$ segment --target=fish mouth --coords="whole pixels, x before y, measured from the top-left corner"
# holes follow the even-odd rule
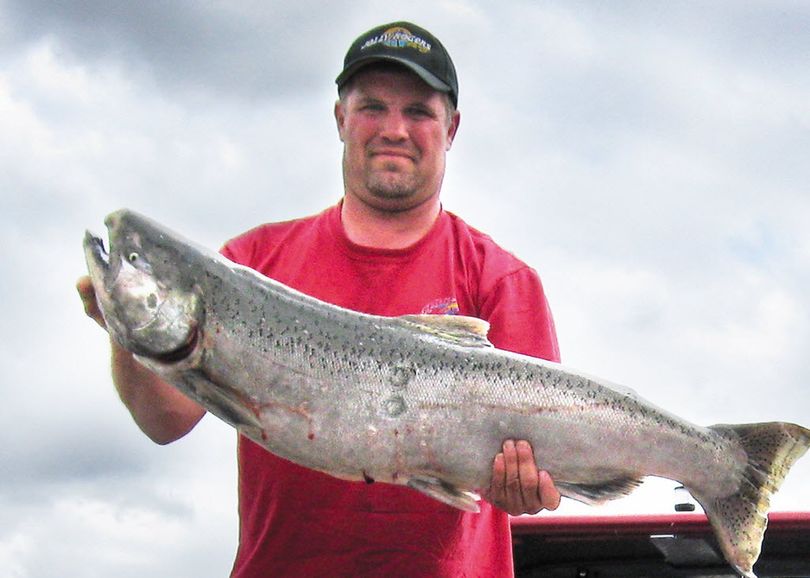
[[[86,259],[91,277],[96,281],[103,281],[103,276],[98,273],[106,274],[111,267],[111,255],[113,248],[113,239],[114,233],[120,219],[119,211],[106,217],[104,223],[107,229],[109,241],[109,249],[105,248],[105,243],[102,237],[86,229],[83,243]]]
[[[110,261],[110,257],[109,253],[106,249],[102,238],[87,230],[84,239],[84,248],[88,263],[91,267],[94,265],[100,269],[105,271],[109,269]]]

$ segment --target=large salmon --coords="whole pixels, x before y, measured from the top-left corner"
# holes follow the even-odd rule
[[[707,512],[726,559],[746,577],[754,577],[752,567],[759,554],[771,495],[778,489],[791,465],[810,447],[810,430],[789,423],[695,426],[650,404],[631,391],[561,365],[492,348],[486,338],[486,322],[459,316],[410,316],[387,318],[358,313],[318,301],[198,246],[139,214],[123,209],[107,217],[110,250],[108,255],[101,240],[87,233],[84,244],[89,272],[110,334],[144,364],[251,439],[284,458],[343,479],[404,484],[458,508],[477,511],[476,492],[489,486],[492,460],[507,437],[531,442],[540,468],[549,471],[563,495],[594,505],[629,493],[647,474],[680,481]]]

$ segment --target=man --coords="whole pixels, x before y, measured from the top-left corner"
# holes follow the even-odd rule
[[[260,226],[225,244],[223,255],[320,299],[358,311],[391,316],[418,312],[475,315],[491,322],[490,338],[496,346],[558,361],[559,356],[552,320],[537,273],[443,208],[439,198],[446,158],[459,126],[458,86],[453,63],[440,42],[424,29],[404,22],[382,25],[362,35],[350,46],[338,82],[339,98],[334,110],[343,153],[344,196],[337,205],[314,217]],[[232,576],[240,578],[267,576],[507,576],[513,573],[507,512],[516,514],[556,508],[561,498],[547,473],[538,471],[530,446],[524,441],[505,440],[503,452],[494,457],[492,484],[484,496],[500,509],[483,502],[481,514],[464,513],[400,486],[345,482],[300,467],[275,456],[245,438],[239,438],[240,545]],[[172,442],[190,431],[206,412],[136,363],[132,356],[113,343],[113,376],[118,391],[141,429],[159,444]],[[88,279],[84,278],[77,284],[89,315],[103,325]]]

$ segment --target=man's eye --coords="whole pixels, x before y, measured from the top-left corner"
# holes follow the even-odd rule
[[[411,116],[418,117],[431,117],[432,113],[428,110],[423,108],[412,108],[407,111]]]

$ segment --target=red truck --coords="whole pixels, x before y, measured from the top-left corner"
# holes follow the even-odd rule
[[[734,578],[738,576],[724,560],[705,515],[696,513],[676,513],[657,515],[585,516],[566,516],[544,515],[513,518],[511,522],[516,576],[520,578],[677,578],[692,577],[715,578]],[[762,552],[754,570],[759,578],[810,577],[810,512],[771,512],[762,548]]]

